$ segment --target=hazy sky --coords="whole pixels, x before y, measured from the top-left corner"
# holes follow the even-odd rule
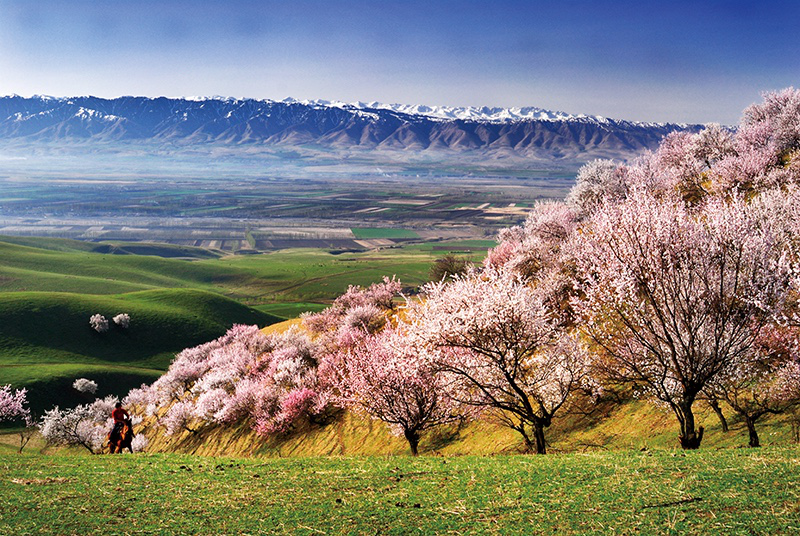
[[[800,85],[800,1],[602,1],[419,0],[385,1],[107,0],[98,1],[0,0],[0,94],[95,95],[109,98],[122,95],[169,96],[217,95],[277,99],[285,98],[376,101],[438,105],[536,106],[556,110],[636,120],[737,123],[743,107],[759,99],[760,91]]]

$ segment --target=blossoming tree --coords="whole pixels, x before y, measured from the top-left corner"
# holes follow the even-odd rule
[[[452,400],[447,395],[443,376],[436,371],[424,347],[416,346],[403,328],[388,328],[378,334],[365,336],[359,343],[343,351],[339,379],[337,383],[341,399],[344,403],[388,424],[394,433],[405,437],[414,456],[418,455],[418,445],[423,432],[433,427],[460,419]]]
[[[587,355],[576,338],[569,335],[559,325],[541,292],[510,271],[488,269],[481,273],[474,272],[448,283],[436,283],[425,286],[425,300],[411,311],[412,331],[421,343],[435,349],[434,365],[447,376],[449,395],[459,403],[490,411],[504,424],[522,435],[527,450],[534,450],[540,454],[546,453],[544,430],[577,389],[590,383]]]
[[[790,272],[779,236],[764,213],[741,197],[708,200],[699,210],[689,209],[679,197],[657,199],[648,192],[637,191],[624,202],[602,208],[595,215],[577,245],[585,296],[579,304],[585,315],[585,329],[605,359],[598,361],[611,377],[637,384],[651,397],[668,405],[679,420],[681,445],[685,448],[699,448],[703,428],[697,429],[692,406],[702,390],[715,378],[734,369],[754,350],[759,334],[786,299]]]

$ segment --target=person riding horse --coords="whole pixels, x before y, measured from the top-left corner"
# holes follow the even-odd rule
[[[121,403],[117,401],[115,408],[112,412],[112,416],[114,423],[112,430],[108,435],[108,444],[110,449],[110,453],[121,453],[123,448],[127,448],[132,452],[131,442],[134,435],[131,419],[127,411],[123,408]]]

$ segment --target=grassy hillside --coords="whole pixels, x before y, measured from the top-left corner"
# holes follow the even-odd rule
[[[118,254],[125,255],[129,254],[157,256],[168,258],[183,258],[188,259],[217,258],[223,254],[220,252],[198,247],[183,246],[159,243],[141,243],[113,241],[98,243],[93,243],[67,239],[36,237],[23,237],[2,235],[0,238],[2,242],[40,249],[65,252],[89,252],[105,254]]]
[[[212,456],[241,456],[296,457],[342,455],[408,455],[408,443],[403,438],[393,436],[382,422],[347,412],[342,412],[325,425],[304,424],[284,436],[265,439],[254,433],[246,421],[224,426],[194,424],[197,432],[165,436],[162,429],[149,420],[138,430],[149,438],[148,452],[174,452]],[[625,403],[606,403],[590,415],[562,415],[545,431],[550,454],[607,450],[678,449],[678,425],[672,414],[643,401],[633,401]],[[451,456],[513,454],[523,452],[523,444],[517,433],[486,418],[461,426],[441,427],[424,436],[420,444],[420,454]],[[715,414],[701,403],[696,407],[698,423],[706,428],[702,448],[708,450],[746,446],[748,438],[745,424],[726,410],[731,430],[724,434]],[[796,444],[792,426],[793,414],[766,418],[757,425],[762,445],[781,447]]]
[[[80,401],[70,387],[72,379],[82,376],[97,380],[105,392],[124,393],[129,388],[153,379],[167,367],[175,353],[186,347],[209,341],[221,335],[234,323],[265,325],[275,322],[277,318],[216,294],[192,289],[161,289],[106,296],[49,292],[0,292],[0,383],[29,388],[32,406],[38,411],[54,403],[66,404],[73,401]],[[129,329],[122,329],[112,323],[108,333],[98,333],[89,326],[89,317],[97,312],[109,319],[122,311],[132,316]]]
[[[426,282],[432,262],[450,251],[462,251],[479,261],[492,241],[421,244],[370,252],[336,254],[320,249],[283,250],[267,254],[217,257],[214,252],[197,248],[140,244],[90,244],[68,240],[0,237],[0,292],[42,291],[105,295],[161,288],[191,288],[215,292],[265,311],[276,310],[290,318],[303,311],[316,309],[345,291],[349,285],[367,285],[381,280],[383,276],[397,275],[405,284],[413,286]]]
[[[618,451],[550,456],[438,457],[379,457],[272,459],[205,458],[175,455],[93,456],[0,454],[0,534],[448,534],[706,534],[796,534],[800,526],[799,449],[768,448],[757,450],[709,450],[685,453]]]

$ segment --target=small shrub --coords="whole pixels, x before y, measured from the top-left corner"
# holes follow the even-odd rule
[[[120,313],[113,317],[113,322],[118,326],[124,329],[129,328],[130,324],[130,315],[126,313]]]
[[[91,380],[84,378],[78,378],[73,383],[73,388],[82,393],[91,394],[96,393],[98,387],[97,383]]]
[[[103,333],[108,331],[109,327],[109,323],[107,319],[103,316],[99,314],[95,314],[90,317],[89,323],[92,328],[99,333]]]

